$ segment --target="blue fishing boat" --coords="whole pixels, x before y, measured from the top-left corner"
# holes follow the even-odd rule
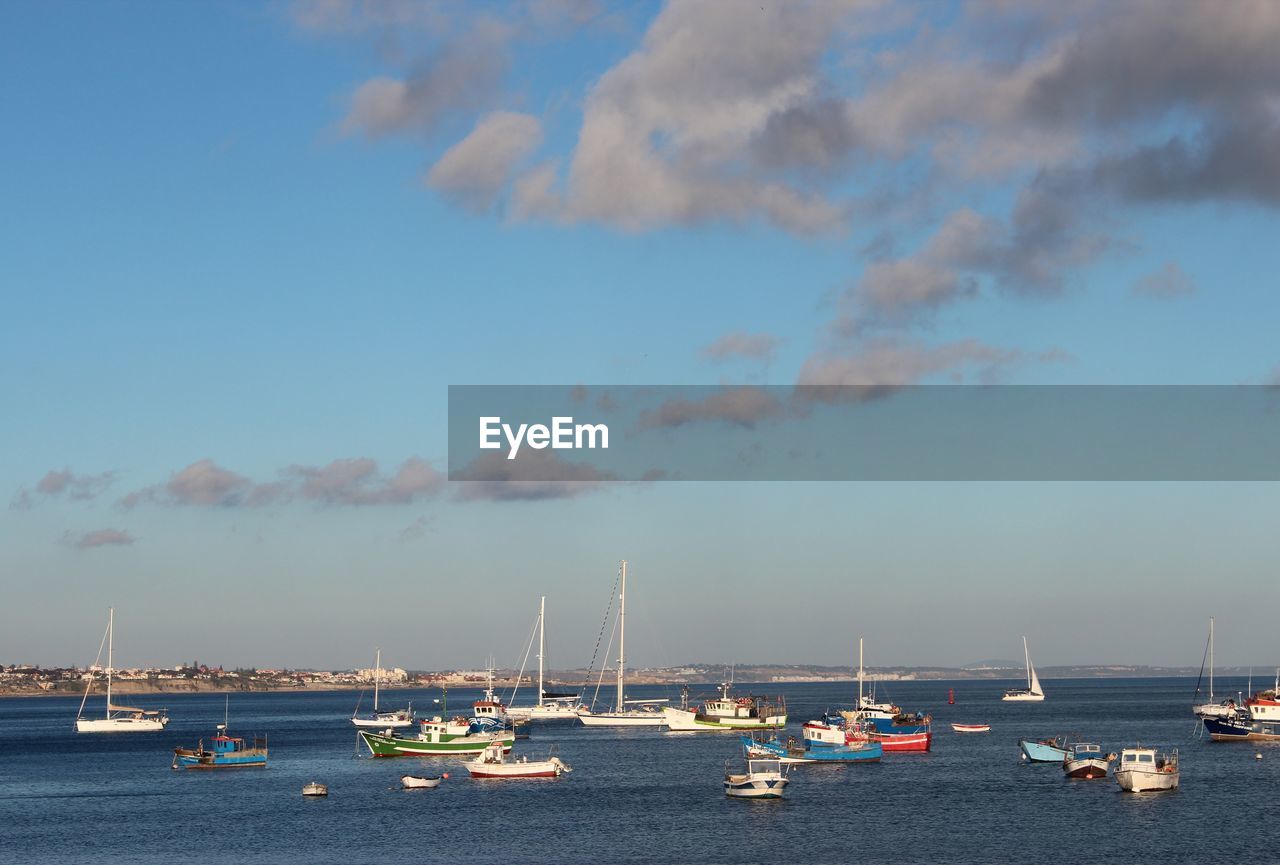
[[[254,736],[251,746],[243,738],[227,736],[228,723],[224,708],[224,723],[217,725],[217,733],[206,748],[203,738],[194,749],[175,747],[172,768],[206,769],[244,767],[265,767],[268,759],[267,738]],[[226,704],[229,708],[229,696]]]
[[[1067,755],[1067,744],[1065,738],[1058,737],[1054,738],[1038,740],[1020,739],[1019,744],[1023,755],[1023,759],[1032,762],[1043,762],[1062,763]]]
[[[211,739],[208,748],[202,739],[195,749],[175,748],[172,768],[198,768],[202,769],[244,767],[266,767],[268,757],[267,737],[254,737],[250,746],[244,738],[225,736],[225,725],[219,725],[218,734]]]
[[[883,749],[880,743],[865,741],[853,742],[847,745],[811,747],[811,740],[807,740],[802,744],[790,736],[784,743],[776,737],[766,740],[758,740],[745,735],[740,739],[749,756],[778,758],[782,763],[855,763],[878,762],[882,757]]]
[[[1208,732],[1212,741],[1280,741],[1280,723],[1255,721],[1245,714],[1227,718],[1206,717],[1202,719],[1205,728]]]

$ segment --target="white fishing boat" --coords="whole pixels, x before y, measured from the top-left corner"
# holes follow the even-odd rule
[[[1117,782],[1122,790],[1132,792],[1148,792],[1174,790],[1178,788],[1180,777],[1177,749],[1167,753],[1160,753],[1152,748],[1135,747],[1123,749],[1119,764],[1114,773]]]
[[[717,731],[748,731],[766,729],[779,729],[786,726],[787,716],[785,701],[782,697],[772,698],[759,696],[733,697],[730,692],[732,684],[727,682],[720,685],[720,693],[717,698],[706,700],[697,710],[686,707],[667,707],[663,710],[669,730],[673,732]]]
[[[301,794],[305,797],[327,797],[328,791],[327,785],[316,782],[311,782],[303,786]]]
[[[381,674],[380,647],[376,652],[374,686],[374,700],[372,714],[360,716],[358,704],[351,720],[354,726],[358,728],[385,729],[394,729],[411,727],[415,721],[411,702],[406,709],[384,712],[379,709],[379,694]]]
[[[624,559],[620,566],[618,627],[620,648],[618,661],[615,705],[612,711],[593,712],[589,707],[583,707],[578,710],[578,717],[583,725],[595,727],[654,727],[666,725],[667,721],[663,713],[656,706],[666,700],[625,700],[625,606],[627,563]]]
[[[511,706],[506,709],[507,717],[514,719],[527,719],[531,721],[553,721],[572,720],[578,717],[581,706],[578,694],[550,693],[546,690],[544,681],[546,648],[545,633],[545,596],[541,597],[538,619],[538,702],[530,706]],[[523,665],[516,682],[523,679]]]
[[[735,765],[733,760],[725,763],[724,787],[726,795],[733,798],[774,799],[781,798],[789,780],[786,776],[781,761],[776,758],[747,757],[743,768],[740,761]]]
[[[1262,690],[1254,693],[1245,700],[1246,708],[1250,717],[1255,721],[1275,721],[1280,720],[1280,669],[1277,669],[1275,683],[1272,689]]]
[[[1212,616],[1209,621],[1209,634],[1207,648],[1208,674],[1208,701],[1192,707],[1193,714],[1201,718],[1232,718],[1236,717],[1240,709],[1235,700],[1230,698],[1219,701],[1215,701],[1214,684],[1214,646],[1215,642],[1214,629],[1215,621]],[[1198,682],[1196,695],[1199,696],[1199,684]]]
[[[1027,673],[1027,687],[1007,690],[1001,699],[1005,701],[1040,702],[1044,701],[1045,695],[1035,670],[1029,658],[1029,650],[1026,636],[1024,634],[1024,651]]]
[[[506,705],[495,695],[494,682],[495,668],[491,658],[487,672],[487,680],[486,687],[483,697],[472,704],[473,715],[471,720],[483,728],[491,730],[500,728],[506,725],[508,718]]]
[[[113,634],[114,608],[110,608],[107,630],[104,636],[108,656],[106,670],[106,705],[104,718],[84,718],[84,709],[92,687],[92,675],[86,678],[85,693],[79,708],[74,728],[79,733],[154,732],[162,731],[170,720],[164,710],[150,710],[114,704],[112,700],[113,656]],[[101,658],[102,644],[94,664],[96,669]]]
[[[441,784],[443,779],[447,778],[449,774],[445,773],[439,776],[417,776],[407,775],[401,776],[401,783],[403,788],[408,789],[433,789],[437,787]]]
[[[487,748],[475,759],[466,763],[467,768],[472,777],[486,779],[555,778],[572,771],[570,767],[551,752],[546,760],[538,761],[529,760],[527,756],[516,757],[508,755],[498,743]]]

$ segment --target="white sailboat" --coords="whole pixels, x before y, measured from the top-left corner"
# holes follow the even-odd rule
[[[1239,710],[1236,701],[1229,698],[1222,701],[1215,701],[1214,688],[1214,666],[1215,620],[1212,616],[1209,621],[1210,626],[1207,652],[1208,656],[1209,682],[1209,691],[1208,702],[1193,706],[1192,710],[1195,715],[1201,718],[1230,718],[1236,716]]]
[[[618,663],[615,710],[596,713],[585,707],[579,710],[578,717],[585,726],[627,727],[634,726],[663,726],[667,723],[664,714],[655,707],[666,700],[637,700],[629,701],[625,699],[625,602],[627,563],[624,559],[621,563],[618,624],[620,646]]]
[[[104,638],[107,646],[108,660],[106,671],[106,712],[104,718],[87,718],[82,715],[91,689],[92,679],[87,679],[85,694],[79,709],[75,726],[77,732],[85,733],[136,732],[157,732],[163,730],[169,719],[164,711],[146,710],[133,707],[114,705],[112,700],[113,652],[113,632],[114,608],[110,608],[107,630]],[[94,666],[100,661],[102,648],[100,644],[99,654]]]
[[[372,714],[364,716],[359,715],[358,706],[351,719],[354,726],[358,728],[372,728],[376,729],[403,728],[412,726],[414,722],[414,715],[411,704],[405,709],[386,712],[379,711],[379,695],[381,674],[380,647],[376,651],[374,688],[374,700]]]
[[[1007,690],[1001,699],[1005,701],[1042,702],[1046,698],[1035,670],[1031,663],[1029,656],[1029,650],[1026,637],[1024,634],[1024,653],[1027,671],[1027,689],[1020,688]]]
[[[578,716],[578,712],[581,707],[578,700],[579,694],[549,696],[545,688],[544,676],[545,672],[545,596],[541,596],[538,620],[539,647],[538,652],[538,702],[533,706],[508,707],[506,713],[509,718],[526,719],[533,721],[572,720]]]

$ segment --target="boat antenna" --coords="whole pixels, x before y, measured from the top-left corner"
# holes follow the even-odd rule
[[[229,717],[229,693],[224,698],[224,722],[220,725],[218,727],[219,732],[225,733],[228,727]]]

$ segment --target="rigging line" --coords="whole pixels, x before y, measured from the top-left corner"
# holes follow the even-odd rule
[[[608,660],[606,659],[602,666],[599,677],[597,681],[590,708],[593,711],[604,676],[608,670]],[[606,655],[611,651],[613,640],[617,633],[618,627],[618,619],[615,619],[613,628],[610,635],[610,639],[606,651]]]
[[[506,702],[508,706],[514,705],[515,700],[520,684],[522,680],[538,625],[536,616],[531,630],[525,654],[513,688],[510,695],[510,699]]]
[[[86,687],[77,716],[77,720],[81,717],[85,703],[90,692],[93,680],[93,676],[92,671],[89,671],[89,677],[86,681]],[[105,647],[110,626],[110,621],[104,632],[96,658],[93,667],[99,666],[102,652]],[[110,711],[110,706],[108,706],[108,714]],[[109,676],[111,671],[107,671]]]
[[[620,577],[620,573],[615,582],[613,590],[611,594],[597,639],[591,660],[584,677],[582,687],[582,691],[591,686],[590,682],[592,671],[599,652],[599,648],[603,638],[605,628],[608,623],[612,607],[612,601],[617,596],[618,592]]]
[[[1207,662],[1209,649],[1209,639],[1207,637],[1201,666],[1196,685],[1195,692],[1193,696],[1193,705],[1197,702],[1199,698],[1201,681],[1203,677],[1204,669]]]

